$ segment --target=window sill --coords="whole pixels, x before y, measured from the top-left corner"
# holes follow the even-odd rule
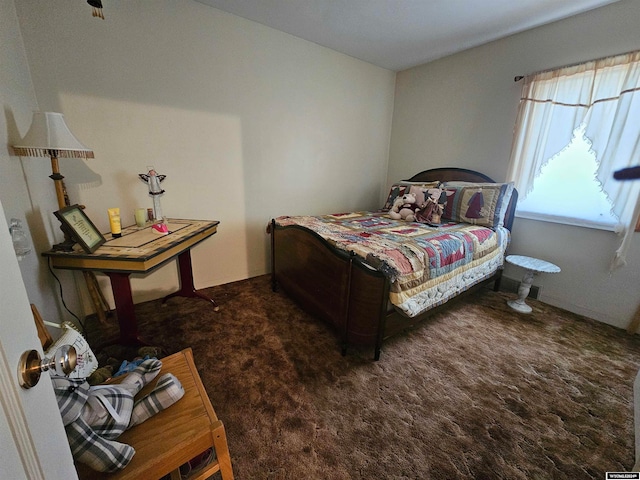
[[[599,230],[609,231],[617,234],[621,229],[621,225],[614,225],[607,223],[598,223],[593,221],[589,221],[577,219],[571,219],[564,217],[543,214],[539,214],[528,212],[515,212],[515,217],[519,218],[561,224],[570,226],[574,226]]]

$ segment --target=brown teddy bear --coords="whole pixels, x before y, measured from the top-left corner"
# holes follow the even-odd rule
[[[397,220],[404,220],[412,222],[416,219],[415,212],[421,208],[416,202],[416,196],[410,192],[400,197],[396,198],[392,207],[388,213],[391,218]]]

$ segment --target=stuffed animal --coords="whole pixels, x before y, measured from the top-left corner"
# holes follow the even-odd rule
[[[95,470],[103,472],[113,472],[126,467],[134,456],[135,448],[115,441],[124,431],[143,422],[160,411],[175,403],[184,395],[184,390],[178,379],[170,373],[160,376],[153,391],[138,400],[134,400],[135,395],[160,372],[162,361],[153,358],[144,361],[126,376],[122,382],[117,384],[90,386],[86,380],[52,375],[52,382],[73,456],[76,461],[84,463]]]
[[[415,212],[421,208],[416,202],[416,196],[411,193],[407,193],[401,197],[396,198],[392,207],[388,213],[391,218],[397,220],[405,220],[410,222],[415,220]]]
[[[453,194],[453,192],[448,192],[440,188],[432,188],[425,190],[425,204],[415,213],[416,221],[434,224],[440,224],[442,215],[447,201],[447,196]]]

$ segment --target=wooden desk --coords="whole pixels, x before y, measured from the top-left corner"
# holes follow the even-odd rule
[[[94,471],[82,464],[76,464],[80,480],[116,479],[121,480],[158,479],[169,473],[175,478],[180,479],[179,467],[200,453],[211,447],[215,449],[216,459],[206,468],[188,480],[205,479],[219,471],[223,480],[233,480],[233,474],[224,425],[217,417],[204,388],[194,363],[192,350],[189,348],[160,360],[163,364],[160,374],[173,373],[182,384],[186,393],[178,402],[142,423],[123,433],[116,441],[128,444],[135,448],[136,452],[130,464],[119,472],[108,474]],[[156,382],[151,382],[136,396],[139,397],[151,391]]]
[[[217,312],[219,308],[214,300],[195,290],[193,281],[190,248],[216,233],[219,221],[168,219],[170,233],[166,235],[159,235],[153,232],[151,227],[138,227],[134,225],[123,229],[121,238],[114,238],[109,234],[104,234],[108,241],[92,253],[87,253],[78,246],[71,252],[49,250],[42,255],[48,257],[53,268],[88,271],[101,271],[110,278],[120,330],[120,343],[126,345],[137,345],[143,343],[140,339],[136,320],[129,276],[133,273],[149,273],[178,256],[180,279],[180,289],[164,298],[163,302],[173,296],[199,297],[211,302]]]

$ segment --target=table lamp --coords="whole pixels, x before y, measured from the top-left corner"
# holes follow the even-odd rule
[[[31,127],[19,145],[13,146],[14,154],[23,157],[43,157],[50,158],[52,171],[50,177],[54,182],[59,210],[70,205],[64,184],[64,176],[60,174],[58,158],[78,158],[83,159],[94,158],[94,152],[75,137],[67,126],[61,113],[49,112],[34,112]],[[103,304],[108,310],[108,305],[101,292],[97,281],[93,272],[83,272],[95,307],[102,323],[104,323],[104,312],[101,308]],[[64,229],[63,229],[65,240],[61,243],[53,246],[54,250],[72,251],[75,242]]]
[[[15,154],[24,157],[48,157],[51,161],[52,174],[50,178],[54,181],[59,210],[69,205],[63,180],[65,178],[60,174],[58,158],[94,158],[94,152],[79,141],[71,132],[65,122],[62,114],[51,112],[34,112],[31,127],[19,145],[13,147]]]

